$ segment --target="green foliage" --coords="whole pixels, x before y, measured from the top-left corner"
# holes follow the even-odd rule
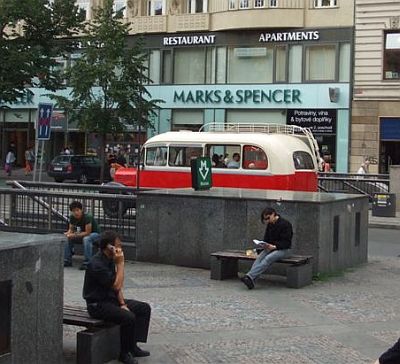
[[[74,47],[75,43],[72,36],[76,35],[80,28],[83,19],[83,15],[75,4],[75,0],[0,0],[0,90],[0,104],[8,102],[14,102],[21,98],[27,91],[27,87],[42,87],[54,91],[62,86],[62,76],[56,68],[56,62],[55,57],[63,55]]]
[[[59,106],[69,111],[70,120],[76,119],[81,130],[98,133],[101,141],[101,157],[104,162],[104,142],[106,133],[118,133],[124,130],[127,125],[139,126],[143,129],[152,128],[151,118],[157,108],[159,100],[152,100],[145,86],[150,81],[146,75],[145,61],[147,60],[147,54],[143,52],[141,40],[137,41],[133,47],[128,47],[129,24],[120,21],[122,14],[113,12],[113,0],[105,0],[102,8],[97,9],[94,17],[84,30],[82,36],[82,52],[81,56],[67,73],[68,83],[72,90],[69,98],[54,96]]]

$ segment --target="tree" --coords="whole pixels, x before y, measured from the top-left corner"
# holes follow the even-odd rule
[[[134,125],[145,130],[152,126],[151,116],[155,114],[159,100],[152,100],[150,95],[145,86],[150,81],[146,74],[146,68],[145,63],[147,56],[142,47],[142,40],[138,40],[132,48],[127,47],[127,40],[129,33],[129,24],[122,23],[122,10],[115,14],[113,8],[113,0],[105,0],[103,6],[97,10],[93,19],[87,26],[82,35],[82,55],[67,73],[68,82],[72,89],[70,98],[54,96],[60,106],[67,110],[71,119],[76,119],[81,130],[98,134],[100,138],[100,157],[102,164],[101,178],[103,181],[105,160],[105,142],[107,133],[115,134],[123,132],[127,125]]]
[[[24,97],[31,87],[42,87],[54,91],[62,86],[62,80],[55,57],[61,56],[72,49],[75,43],[73,37],[79,30],[84,16],[75,4],[75,0],[0,0],[0,100],[0,104],[15,102]]]

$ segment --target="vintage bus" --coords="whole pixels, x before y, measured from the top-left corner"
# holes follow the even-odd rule
[[[191,159],[203,156],[209,157],[213,160],[212,177],[213,187],[220,187],[258,189],[273,189],[303,191],[317,191],[317,176],[320,160],[318,146],[310,130],[295,126],[271,124],[206,124],[199,132],[187,131],[166,132],[155,136],[147,140],[142,149],[142,161],[139,174],[137,168],[122,168],[117,171],[114,178],[115,182],[127,186],[145,188],[178,188],[191,187]]]

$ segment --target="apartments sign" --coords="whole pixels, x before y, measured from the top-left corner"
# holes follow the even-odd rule
[[[261,33],[259,37],[259,42],[262,43],[284,42],[293,41],[314,41],[320,39],[320,34],[318,30],[314,31],[299,31],[279,32],[275,32]]]

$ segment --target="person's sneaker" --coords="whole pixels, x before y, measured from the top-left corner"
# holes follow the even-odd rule
[[[254,288],[254,283],[250,277],[246,275],[242,277],[241,280],[247,287],[249,290]]]
[[[79,268],[79,270],[87,270],[87,265],[86,264],[82,264]]]
[[[64,267],[72,267],[72,262],[64,262]]]
[[[145,350],[143,350],[137,346],[136,346],[132,352],[132,354],[136,357],[143,357],[150,356],[150,352]]]
[[[137,359],[133,357],[131,353],[127,352],[129,353],[122,354],[120,355],[119,360],[121,362],[125,364],[138,364],[138,363]]]

